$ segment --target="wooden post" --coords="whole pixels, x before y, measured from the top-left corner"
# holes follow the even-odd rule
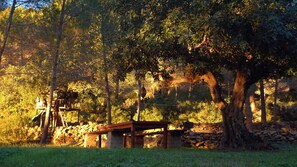
[[[102,144],[101,140],[102,138],[102,134],[99,134],[98,137],[98,147],[101,148],[102,148]]]
[[[114,131],[109,131],[108,134],[108,141],[107,148],[122,148],[123,146],[123,134],[122,132]]]
[[[127,141],[128,135],[127,134],[123,134],[123,147],[126,148],[127,146]]]
[[[132,124],[131,129],[131,148],[134,148],[135,144],[135,129],[134,124]]]

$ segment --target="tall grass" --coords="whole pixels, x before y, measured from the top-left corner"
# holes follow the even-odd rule
[[[128,166],[135,167],[142,166],[151,167],[149,166],[158,167],[205,167],[257,167],[293,167],[297,166],[297,144],[292,145],[282,145],[281,149],[276,151],[262,151],[258,152],[244,151],[215,151],[185,148],[179,149],[94,149],[62,147],[0,147],[0,166],[9,167],[29,166],[36,167],[57,167],[62,166],[79,167],[83,166],[92,167],[110,166],[113,167],[117,166],[122,167]]]

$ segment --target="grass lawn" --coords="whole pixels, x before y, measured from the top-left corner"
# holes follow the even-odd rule
[[[84,166],[91,167],[111,166],[112,167],[123,167],[127,166],[131,167],[135,166],[160,167],[201,167],[205,166],[220,167],[288,167],[297,167],[297,144],[282,144],[279,150],[275,151],[215,151],[185,148],[179,149],[92,149],[68,147],[45,147],[33,146],[11,147],[6,146],[0,147],[0,166],[9,167],[57,167],[61,166],[78,167]]]

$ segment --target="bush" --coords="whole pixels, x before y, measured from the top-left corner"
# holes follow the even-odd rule
[[[207,102],[203,101],[199,102],[192,102],[186,101],[182,103],[180,103],[180,107],[183,108],[183,115],[182,113],[179,117],[180,120],[184,122],[187,121],[198,123],[215,123],[222,122],[222,119],[221,112],[216,106],[213,102]]]
[[[7,74],[1,76],[0,95],[0,122],[1,120],[0,129],[0,143],[11,143],[18,142],[25,138],[24,136],[25,132],[24,127],[31,124],[31,119],[36,113],[35,106],[36,98],[42,88],[40,85],[41,81],[37,80],[37,76],[35,75],[36,71],[31,65],[19,67],[12,66],[8,66],[5,72]]]
[[[163,117],[160,110],[157,107],[153,106],[148,108],[147,108],[142,111],[141,112],[141,120],[144,121],[160,121],[164,118]]]

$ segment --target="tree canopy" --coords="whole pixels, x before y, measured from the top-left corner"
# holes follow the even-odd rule
[[[112,123],[112,111],[116,113],[118,105],[129,101],[129,93],[123,96],[121,102],[118,97],[120,81],[127,82],[130,74],[134,73],[134,79],[138,81],[138,90],[150,73],[154,81],[161,81],[168,86],[176,85],[182,82],[193,84],[202,81],[208,85],[212,99],[222,113],[224,129],[224,146],[234,148],[241,147],[252,148],[253,140],[262,141],[249,132],[244,124],[243,106],[249,87],[260,80],[276,76],[286,76],[296,70],[297,36],[297,2],[293,0],[288,1],[282,0],[277,1],[269,0],[186,0],[182,1],[178,0],[99,0],[94,1],[82,0],[74,1],[70,0],[64,1],[59,0],[49,1],[20,1],[14,0],[12,4],[7,1],[0,1],[0,24],[1,64],[1,79],[6,81],[7,73],[23,72],[23,68],[28,68],[28,73],[34,73],[32,78],[25,78],[30,84],[34,79],[38,85],[44,89],[50,85],[52,73],[56,73],[57,84],[53,86],[51,91],[61,86],[70,85],[74,83],[89,85],[78,88],[85,97],[89,96],[89,100],[94,102],[94,112],[99,108],[107,109],[108,123]],[[222,94],[220,80],[218,74],[224,70],[231,71],[234,76],[234,86],[231,99],[227,101]],[[99,95],[104,99],[100,107],[98,101]],[[41,91],[34,88],[37,96]],[[178,73],[186,73],[176,77]]]

